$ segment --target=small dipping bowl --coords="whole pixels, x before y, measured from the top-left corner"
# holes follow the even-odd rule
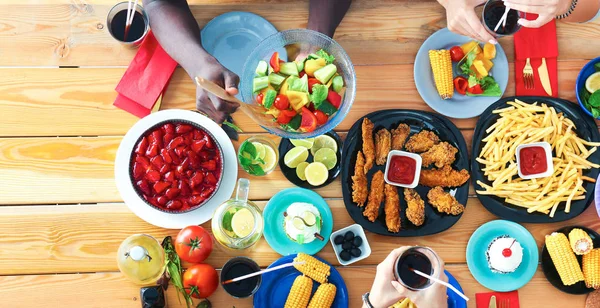
[[[551,145],[547,142],[536,142],[538,143],[523,144],[519,145],[516,150],[516,157],[518,172],[519,177],[526,180],[529,179],[542,178],[550,176],[553,174],[554,170],[552,158],[552,150]],[[525,175],[522,172],[520,157],[521,150],[533,147],[541,147],[544,149],[547,166],[547,168],[545,172],[533,174]]]
[[[388,184],[400,187],[409,188],[414,188],[418,185],[419,181],[422,164],[422,159],[420,155],[408,152],[396,150],[393,150],[389,152],[387,159],[384,177],[385,180]],[[407,157],[415,160],[416,165],[415,168],[414,180],[410,183],[399,183],[394,181],[389,178],[389,174],[391,165],[391,161],[393,157],[398,157],[396,156]]]

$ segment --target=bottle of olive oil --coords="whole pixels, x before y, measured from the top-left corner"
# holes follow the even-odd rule
[[[124,240],[120,246],[117,253],[117,261],[120,271],[133,282],[140,285],[155,285],[157,281],[162,275],[165,269],[165,254],[163,249],[159,242],[151,236],[143,234],[135,234]]]

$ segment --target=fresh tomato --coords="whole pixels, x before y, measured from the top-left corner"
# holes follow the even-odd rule
[[[468,81],[465,77],[459,76],[454,79],[454,86],[457,92],[463,95],[465,95],[468,87]]]
[[[184,288],[188,294],[195,298],[206,298],[213,294],[218,287],[219,279],[217,272],[211,265],[205,264],[197,264],[188,268],[183,275],[183,282]]]
[[[483,89],[482,89],[480,84],[476,84],[476,85],[467,89],[467,92],[473,94],[481,94],[483,93]]]
[[[209,256],[212,251],[213,247],[212,239],[210,235],[203,227],[194,225],[183,228],[176,237],[175,249],[178,255],[182,260],[193,263],[199,263],[204,261]]]
[[[450,49],[451,60],[454,62],[457,62],[461,60],[464,56],[464,53],[461,47],[459,46],[455,46]]]
[[[279,53],[275,51],[270,59],[270,65],[273,69],[273,72],[278,73],[280,69]]]
[[[340,108],[342,98],[341,97],[338,93],[332,90],[329,90],[327,97],[327,99],[332,105],[338,109]]]
[[[327,115],[322,111],[321,110],[317,110],[313,112],[317,120],[317,124],[320,125],[321,125],[325,124],[328,120],[329,119]]]
[[[277,95],[274,102],[274,106],[278,109],[281,110],[285,110],[289,108],[289,101],[287,97],[287,96],[280,94],[278,95]]]
[[[301,78],[305,75],[306,75],[305,71],[304,70],[300,72],[299,73],[299,78]]]
[[[260,105],[262,105],[264,97],[264,94],[263,93],[259,93],[256,98],[257,103]]]
[[[293,110],[282,110],[279,114],[277,118],[277,123],[282,124],[286,124],[290,122],[296,115],[297,113]]]
[[[315,130],[317,125],[317,119],[315,115],[308,109],[306,107],[302,107],[302,117],[300,129],[305,132],[311,132]]]
[[[318,79],[314,78],[308,78],[308,89],[311,94],[312,94],[312,89],[315,84],[321,84],[321,83]]]

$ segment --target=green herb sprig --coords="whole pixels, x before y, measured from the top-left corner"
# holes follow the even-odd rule
[[[183,270],[181,265],[181,261],[175,250],[174,245],[173,247],[171,236],[168,236],[163,239],[162,246],[165,252],[166,262],[166,274],[168,274],[168,277],[177,290],[178,292],[178,299],[181,301],[179,294],[183,295],[185,301],[188,308],[191,308],[193,304],[193,301],[191,297],[185,290],[182,277]]]

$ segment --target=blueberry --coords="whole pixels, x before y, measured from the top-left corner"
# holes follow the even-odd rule
[[[347,250],[353,249],[352,248],[352,243],[350,242],[344,242],[342,245],[342,249]]]
[[[350,252],[352,256],[357,257],[359,257],[361,254],[362,253],[360,249],[358,248],[352,248]]]
[[[353,245],[356,247],[360,247],[361,246],[363,241],[361,237],[359,236],[355,236],[357,237],[354,237],[353,241]]]
[[[340,253],[340,258],[344,261],[349,261],[351,258],[351,253],[346,250],[345,250]]]
[[[343,244],[344,240],[344,236],[342,235],[337,235],[334,240],[334,242],[336,245],[340,245]]]
[[[347,241],[349,241],[353,239],[355,235],[354,234],[352,231],[348,231],[344,236],[344,239]]]

